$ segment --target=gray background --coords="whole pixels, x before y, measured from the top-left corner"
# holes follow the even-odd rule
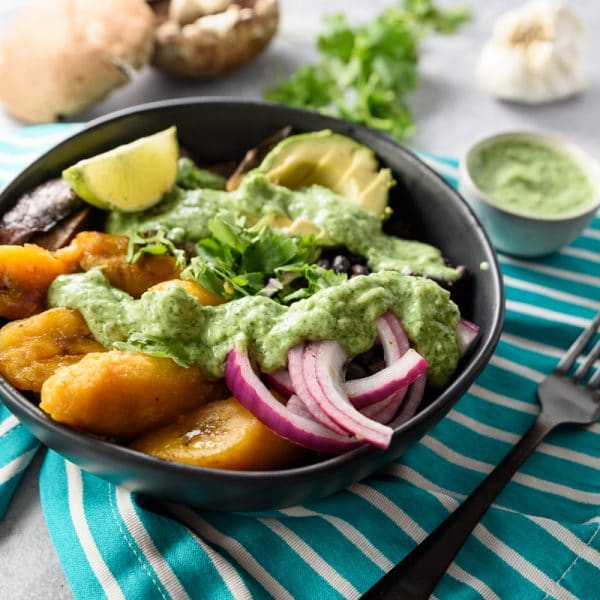
[[[595,0],[572,0],[568,1],[585,23],[588,33],[588,91],[579,97],[542,107],[529,107],[497,102],[478,90],[473,81],[473,68],[478,51],[489,35],[494,18],[507,8],[521,4],[519,0],[470,0],[474,18],[457,36],[431,38],[423,48],[420,88],[409,99],[418,124],[418,133],[409,143],[416,148],[449,155],[459,155],[472,140],[493,132],[511,129],[541,129],[555,131],[579,143],[600,159],[600,35],[600,4]],[[342,11],[355,21],[367,18],[393,2],[378,0],[280,0],[282,7],[281,32],[268,51],[248,67],[224,78],[208,82],[180,82],[167,79],[149,69],[140,73],[130,85],[117,91],[80,119],[89,119],[133,104],[166,98],[202,95],[231,95],[259,99],[262,90],[282,72],[286,72],[314,57],[314,42],[322,13]],[[67,599],[71,595],[49,538],[39,504],[37,481],[38,459],[25,477],[4,520],[0,522],[0,600]],[[26,3],[21,0],[0,0],[0,35],[18,9]],[[0,135],[22,126],[0,111]]]

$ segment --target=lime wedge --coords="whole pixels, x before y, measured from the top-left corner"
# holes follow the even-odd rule
[[[168,129],[117,147],[109,151],[81,161],[63,171],[62,175],[77,195],[87,202],[99,208],[129,212],[141,211],[158,203],[162,197],[175,183],[177,175],[178,145],[175,126]]]

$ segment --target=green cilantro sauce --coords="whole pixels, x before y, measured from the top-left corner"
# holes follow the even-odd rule
[[[515,138],[501,139],[484,146],[475,152],[469,162],[470,173],[477,186],[490,197],[495,204],[522,215],[536,217],[559,217],[577,213],[592,205],[594,198],[592,185],[581,167],[567,154],[544,144]]]
[[[404,240],[384,234],[381,229],[382,223],[378,217],[321,186],[315,185],[295,191],[273,184],[263,174],[251,173],[245,177],[240,187],[232,192],[203,189],[186,191],[175,187],[157,207],[141,213],[110,213],[107,224],[107,232],[131,236],[137,232],[163,228],[181,233],[181,242],[185,239],[196,241],[210,235],[207,222],[213,217],[219,215],[235,219],[245,216],[250,223],[270,215],[287,217],[293,221],[306,221],[317,227],[328,244],[344,246],[351,251],[366,257],[369,267],[374,271],[390,270],[426,276],[441,280],[456,281],[460,276],[460,271],[446,266],[439,249],[424,243]]]
[[[412,343],[428,362],[428,381],[434,385],[444,385],[454,371],[459,357],[455,334],[459,313],[448,292],[430,280],[389,271],[353,278],[342,284],[324,289],[288,307],[262,296],[249,296],[214,307],[201,305],[181,287],[173,286],[161,291],[148,291],[137,301],[122,291],[112,287],[99,269],[82,273],[60,276],[51,285],[48,298],[49,306],[69,306],[81,312],[95,338],[105,346],[171,357],[182,365],[198,365],[211,378],[222,378],[227,354],[234,347],[245,347],[264,371],[271,372],[287,366],[287,350],[304,340],[337,339],[351,357],[365,351],[373,345],[375,338],[374,321],[390,308],[400,318]]]

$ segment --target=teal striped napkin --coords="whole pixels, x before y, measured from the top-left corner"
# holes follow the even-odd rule
[[[228,514],[177,507],[178,516],[202,534],[197,536],[181,524],[141,509],[134,494],[87,473],[48,450],[39,476],[42,505],[50,533],[75,598],[212,599],[241,598],[356,598],[412,549],[476,486],[533,422],[538,409],[534,389],[565,349],[600,308],[600,218],[596,218],[577,241],[551,257],[529,262],[500,255],[507,291],[506,325],[498,348],[488,367],[447,417],[398,461],[372,477],[336,495],[314,503],[258,515]],[[525,464],[475,530],[435,591],[435,598],[493,599],[600,598],[600,426],[595,424],[584,429],[555,432]],[[5,408],[0,407],[0,511],[4,510],[21,474],[39,445]],[[4,180],[41,150],[73,129],[66,125],[27,129],[0,141],[0,175]],[[456,161],[424,154],[430,164],[456,185]]]

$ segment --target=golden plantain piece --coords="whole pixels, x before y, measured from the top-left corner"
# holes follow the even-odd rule
[[[28,318],[6,324],[0,331],[0,372],[11,384],[19,389],[39,392],[44,382],[60,367],[76,363],[87,353],[104,351],[103,346],[94,340],[82,316],[78,311],[67,308],[54,308]]]
[[[42,385],[40,408],[50,415],[54,420],[94,434],[117,438],[131,438],[145,433],[174,419],[179,415],[199,407],[208,401],[220,397],[221,384],[206,381],[199,368],[183,368],[167,358],[160,358],[142,354],[116,351],[103,353],[91,353],[75,364],[60,369]]]
[[[281,468],[296,464],[308,454],[306,450],[278,436],[238,403],[235,397],[212,402],[194,411],[179,417],[175,422],[135,440],[129,447],[165,460],[185,463],[197,466],[233,470],[267,470]]]
[[[148,290],[151,291],[163,291],[171,286],[180,286],[193,297],[197,298],[200,303],[205,306],[216,306],[225,303],[225,299],[212,293],[196,282],[192,281],[176,279],[172,279],[157,284]]]
[[[59,275],[69,272],[69,267],[47,250],[32,244],[25,244],[24,246],[0,245],[0,317],[8,319],[19,319],[31,316],[42,311],[46,308],[46,296],[48,288],[54,279]]]
[[[172,279],[180,274],[176,266],[175,257],[163,255],[144,255],[135,264],[127,261],[128,243],[128,237],[112,235],[94,231],[86,231],[78,234],[70,245],[58,251],[55,255],[66,262],[77,265],[86,271],[96,267],[102,267],[103,272],[112,285],[124,291],[137,298],[149,288],[160,282]]]

